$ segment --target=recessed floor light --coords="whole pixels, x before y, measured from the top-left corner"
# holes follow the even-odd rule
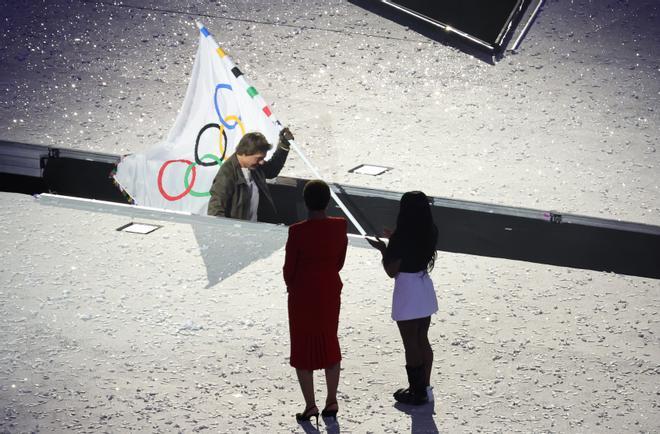
[[[386,167],[366,164],[362,164],[350,170],[349,169],[348,173],[355,173],[368,175],[375,176],[379,175],[391,169],[392,168]]]
[[[155,225],[140,223],[136,223],[132,222],[118,228],[117,227],[117,231],[121,231],[125,232],[141,234],[148,234],[162,227],[161,225]]]

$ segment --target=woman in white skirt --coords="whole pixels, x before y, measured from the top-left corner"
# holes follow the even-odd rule
[[[404,194],[401,199],[396,228],[391,234],[387,246],[380,238],[376,241],[368,240],[370,244],[380,250],[383,255],[383,266],[388,276],[395,279],[392,303],[392,319],[396,321],[403,341],[409,387],[395,391],[394,397],[398,402],[416,405],[425,404],[429,399],[427,393],[432,369],[433,353],[428,337],[431,315],[438,310],[437,301],[433,283],[428,273],[432,270],[436,257],[436,245],[439,231],[433,221],[428,198],[422,191],[412,191]]]

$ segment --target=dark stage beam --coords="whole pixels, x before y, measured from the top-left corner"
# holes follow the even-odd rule
[[[660,227],[656,226],[546,211],[440,198],[431,198],[433,215],[440,232],[437,249],[443,251],[502,258],[660,279]],[[114,184],[111,175],[121,157],[113,155],[27,144],[0,141],[0,172],[1,190],[6,191],[34,194],[43,192],[123,203],[127,203],[127,199]],[[337,193],[370,235],[380,234],[383,227],[394,227],[401,193],[350,186],[336,185]],[[286,225],[305,219],[306,212],[302,199],[302,190],[307,179],[279,177],[269,186]],[[333,202],[329,208],[329,215],[343,216],[342,211]],[[349,232],[358,232],[349,221]]]

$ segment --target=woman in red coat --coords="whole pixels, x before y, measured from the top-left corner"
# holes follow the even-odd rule
[[[288,293],[288,307],[291,351],[289,364],[295,368],[306,404],[305,410],[295,415],[298,421],[306,421],[313,417],[318,421],[319,412],[315,402],[313,378],[313,370],[324,369],[328,391],[323,416],[335,417],[338,409],[336,393],[339,380],[341,355],[337,334],[342,284],[339,273],[343,266],[347,247],[347,222],[342,218],[327,217],[325,211],[330,199],[330,189],[324,181],[312,180],[305,185],[303,196],[309,213],[308,219],[290,226],[283,271]]]

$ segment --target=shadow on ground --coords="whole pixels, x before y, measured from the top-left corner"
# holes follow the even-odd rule
[[[287,231],[283,226],[281,231],[269,224],[260,229],[256,224],[247,223],[238,221],[226,227],[222,226],[196,224],[192,225],[196,240],[207,271],[208,284],[205,288],[209,288],[246,267],[254,262],[268,257],[279,249],[283,248],[286,242]]]
[[[319,419],[319,424],[317,425],[315,420],[306,421],[299,424],[303,431],[307,434],[340,434],[341,432],[339,420],[329,417],[324,417]]]
[[[398,403],[394,404],[395,408],[411,417],[411,434],[438,434],[439,432],[436,424],[434,418],[435,413],[434,408],[434,402],[430,402],[420,406],[414,406]]]

